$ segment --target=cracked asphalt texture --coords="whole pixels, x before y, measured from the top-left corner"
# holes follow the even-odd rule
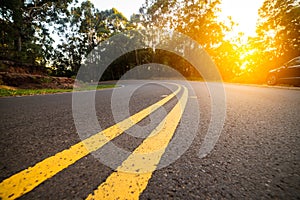
[[[204,83],[189,82],[188,89],[194,88],[195,94],[191,94],[187,104],[183,119],[192,121],[195,114],[193,103],[199,102],[200,121],[196,136],[186,152],[170,165],[154,172],[145,191],[141,194],[140,199],[300,199],[300,90],[289,90],[282,88],[270,88],[225,84],[226,100],[226,115],[224,127],[216,146],[208,156],[200,159],[198,155],[199,149],[207,132],[211,116],[210,105],[210,95]],[[0,159],[0,177],[1,181],[22,170],[77,143],[80,139],[75,127],[72,114],[72,93],[63,94],[0,98],[0,105],[0,146],[1,150]],[[29,193],[19,199],[83,199],[108,177],[114,171],[92,156],[88,155],[52,178],[46,181]],[[139,87],[134,93],[129,102],[129,113],[133,114],[161,99],[172,91],[158,84],[148,84],[141,87],[142,81],[129,81],[124,83],[124,87],[116,89],[125,92],[131,87]],[[96,92],[96,104],[97,116],[102,128],[108,127],[116,123],[111,113],[111,102],[112,88]],[[113,140],[114,144],[129,151],[137,147],[143,139],[125,134]],[[145,126],[152,121],[155,126],[160,121],[166,112],[170,111],[178,100],[174,99],[164,106],[164,111],[158,110],[157,114],[140,122],[139,126]],[[191,128],[188,123],[180,123],[179,128],[188,134]],[[175,86],[170,87],[175,90]]]

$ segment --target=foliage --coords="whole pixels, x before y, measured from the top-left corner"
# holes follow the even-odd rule
[[[300,1],[290,0],[276,0],[274,1],[266,0],[263,5],[259,12],[260,16],[260,19],[258,23],[257,30],[258,36],[265,41],[267,41],[267,48],[273,51],[275,57],[279,58],[284,56],[284,60],[288,60],[299,55],[300,49]]]
[[[125,30],[127,22],[127,19],[119,12],[114,8],[110,10],[100,11],[94,7],[94,5],[89,1],[83,1],[79,6],[75,6],[70,8],[69,26],[66,26],[64,31],[61,32],[61,36],[66,40],[59,44],[56,53],[58,55],[53,64],[55,65],[58,72],[62,72],[70,70],[75,74],[78,70],[82,63],[86,58],[89,53],[102,41],[108,38],[113,35],[121,32]]]
[[[2,0],[0,4],[0,23],[1,36],[0,51],[0,59],[5,59],[33,64],[40,64],[44,65],[49,58],[50,60],[50,53],[53,49],[52,45],[54,40],[51,38],[49,28],[44,24],[52,24],[50,23],[62,24],[68,15],[67,7],[73,0],[60,0],[56,1],[44,0],[32,0],[28,1],[22,0]]]
[[[249,39],[244,51],[248,52],[244,59],[247,63],[247,76],[255,77],[255,82],[264,83],[267,73],[270,69],[279,67],[284,63],[293,58],[300,55],[300,6],[299,1],[289,0],[265,0],[263,5],[259,11],[259,19],[257,25],[257,36]]]
[[[132,69],[137,66],[141,66],[136,70],[137,74],[133,78],[143,79],[146,78],[167,78],[169,74],[165,72],[166,68],[160,67],[158,65],[154,66],[146,65],[152,63],[158,63],[163,65],[168,66],[176,70],[184,76],[188,78],[191,77],[195,78],[200,77],[200,74],[194,69],[190,63],[183,58],[171,52],[159,49],[155,50],[154,52],[152,48],[146,48],[144,49],[140,49],[136,51],[132,51],[125,54],[114,61],[106,70],[103,75],[101,80],[119,79],[128,71]]]
[[[182,33],[190,37],[197,42],[210,54],[222,73],[223,79],[228,79],[233,76],[235,72],[234,69],[239,67],[239,63],[235,61],[238,56],[236,52],[236,48],[234,44],[225,40],[225,34],[232,29],[218,20],[218,12],[220,12],[219,6],[220,2],[219,0],[210,1],[190,0],[170,0],[166,1],[162,0],[147,0],[142,9],[145,14],[146,27],[153,26],[168,30],[174,30]]]
[[[263,82],[269,69],[277,67],[293,57],[299,56],[300,48],[300,7],[299,0],[265,0],[259,11],[259,19],[257,23],[257,35],[249,38],[247,44],[243,45],[240,41],[229,40],[226,36],[232,29],[235,23],[229,19],[228,23],[218,20],[219,7],[221,0],[145,0],[139,14],[133,14],[129,20],[114,8],[103,11],[97,10],[89,0],[84,0],[79,3],[75,0],[2,0],[0,4],[0,59],[51,66],[50,74],[56,76],[75,76],[80,66],[85,63],[90,52],[103,41],[118,33],[145,28],[157,28],[165,30],[175,31],[185,34],[200,44],[212,57],[225,81],[252,82]],[[190,64],[183,59],[169,52],[158,50],[154,48],[142,49],[127,53],[113,62],[104,73],[102,80],[118,79],[125,73],[136,66],[153,62],[169,65],[177,70],[185,76],[189,77],[200,76]],[[60,37],[60,42],[56,39]],[[186,45],[190,45],[187,40]]]

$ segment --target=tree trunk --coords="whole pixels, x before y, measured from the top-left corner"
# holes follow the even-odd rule
[[[22,50],[22,40],[20,35],[18,38],[17,48],[18,52],[21,52]]]

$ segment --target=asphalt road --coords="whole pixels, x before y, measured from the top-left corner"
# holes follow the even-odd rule
[[[294,90],[236,85],[224,85],[226,97],[226,113],[224,126],[216,144],[211,152],[205,158],[199,158],[199,150],[207,133],[212,115],[211,108],[211,95],[204,83],[191,82],[187,83],[172,81],[180,85],[184,85],[188,90],[187,103],[180,121],[170,143],[176,138],[183,143],[174,143],[166,148],[160,162],[166,161],[173,156],[172,152],[178,153],[183,149],[182,155],[177,157],[166,166],[153,172],[150,180],[146,181],[146,188],[140,192],[140,199],[300,199],[300,90]],[[99,131],[88,125],[90,118],[83,119],[83,132],[76,130],[72,110],[72,93],[63,94],[0,98],[0,129],[0,183],[0,190],[4,181],[30,167],[78,143]],[[79,159],[73,164],[44,181],[29,192],[21,196],[20,199],[85,199],[95,191],[116,169],[125,160],[127,155],[118,157],[118,153],[109,151],[108,145],[104,145],[94,154],[89,154]],[[142,85],[142,81],[130,81],[121,83],[125,86],[116,89],[118,95],[112,96],[114,89],[108,89],[97,91],[95,99],[96,105],[82,104],[87,109],[95,108],[98,120],[102,130],[110,127],[173,93],[178,86],[170,84],[167,88],[165,83],[159,82]],[[178,94],[178,98],[173,98],[152,114],[136,124],[125,133],[114,138],[111,142],[121,149],[132,152],[142,143],[147,136],[179,102],[184,93],[182,88]],[[104,154],[113,161],[114,169],[96,158],[97,153]],[[161,163],[156,167],[162,167]],[[134,129],[135,125],[140,128]],[[123,192],[121,187],[119,193]]]

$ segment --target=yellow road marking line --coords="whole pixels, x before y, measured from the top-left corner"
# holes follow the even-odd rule
[[[94,135],[72,146],[68,149],[66,149],[58,153],[53,156],[47,158],[31,167],[28,168],[4,180],[0,184],[0,199],[15,199],[29,192],[43,182],[52,177],[56,174],[79,160],[90,153],[100,148],[108,142],[118,136],[131,127],[143,119],[173,98],[182,88],[178,86],[177,90],[163,99],[150,106],[126,119]]]
[[[159,132],[156,127],[152,132],[134,152],[118,167],[116,172],[112,173],[95,191],[86,198],[87,200],[96,199],[138,199],[140,195],[145,189],[147,186],[148,182],[156,168],[175,131],[184,111],[188,97],[188,90],[183,85],[184,89],[183,94],[179,101],[161,123],[158,127],[162,125],[162,128]]]

